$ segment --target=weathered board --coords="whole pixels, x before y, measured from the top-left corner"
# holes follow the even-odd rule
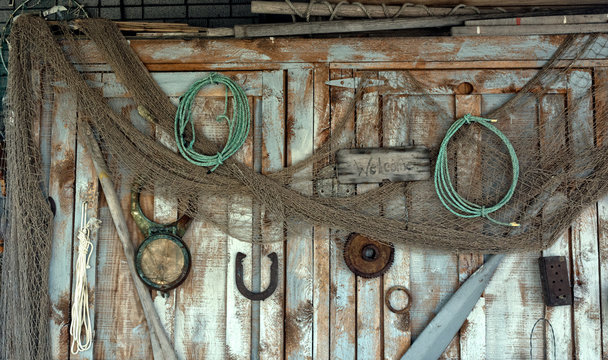
[[[338,150],[336,154],[336,170],[338,181],[343,184],[356,184],[379,183],[386,181],[408,181],[427,180],[431,177],[430,164],[430,155],[428,149],[422,146],[414,146],[402,148],[367,148],[345,149]],[[377,109],[377,105],[368,108],[373,112]]]
[[[268,173],[303,160],[327,140],[355,94],[354,88],[325,85],[330,80],[369,76],[385,83],[363,95],[339,142],[349,148],[426,146],[433,155],[451,122],[467,113],[485,114],[503,103],[524,85],[550,57],[565,36],[532,36],[475,38],[283,39],[189,41],[175,40],[131,40],[131,44],[172,102],[206,71],[222,71],[244,85],[252,109],[253,123],[249,138],[235,157],[255,170]],[[251,239],[260,236],[277,242],[260,246],[236,240],[202,219],[194,222],[184,238],[192,254],[192,271],[182,286],[166,294],[151,294],[180,359],[284,359],[399,359],[456,288],[484,263],[483,254],[457,254],[424,251],[397,244],[393,267],[379,279],[356,278],[343,263],[342,245],[349,232],[304,224],[296,231],[264,223],[264,210],[252,205],[252,198],[217,199],[217,206],[232,211],[228,221],[251,230]],[[45,111],[39,131],[50,194],[58,205],[54,235],[51,286],[53,359],[149,359],[152,354],[147,329],[103,195],[99,191],[88,156],[69,125],[79,116],[74,99],[62,83],[54,83],[45,90]],[[552,247],[541,252],[507,256],[463,327],[443,355],[443,359],[529,359],[531,327],[538,318],[547,317],[554,329],[539,325],[532,335],[533,359],[600,359],[606,355],[608,289],[600,281],[608,268],[607,199],[590,207]],[[559,138],[564,145],[582,149],[606,140],[606,134],[589,131],[594,123],[593,98],[587,90],[608,78],[601,44],[576,61],[567,78],[550,84],[537,102],[521,108],[499,126],[508,135],[518,131],[534,131],[535,122],[544,123],[545,134],[537,134],[541,157],[547,140]],[[69,309],[73,283],[71,277],[81,201],[90,201],[89,213],[104,220],[96,238],[89,276],[95,343],[93,348],[79,356],[69,355]],[[87,41],[82,43],[89,60],[80,65],[92,85],[101,89],[109,104],[157,140],[170,145],[172,136],[160,133],[140,117],[129,95]],[[538,256],[566,256],[573,281],[573,305],[550,308],[543,305],[537,260]],[[215,87],[200,92],[194,109],[198,130],[221,142],[226,131],[213,119],[224,107],[223,89]],[[439,204],[430,180],[420,180],[406,188],[424,202],[409,204],[405,193],[377,210],[415,219]],[[278,253],[280,281],[276,292],[264,302],[250,302],[239,293],[234,284],[234,261],[237,252],[244,252],[244,284],[254,291],[268,286],[268,253]],[[456,157],[456,185],[461,195],[479,197],[467,192],[469,182],[486,181],[478,148],[463,147]],[[349,196],[382,185],[345,183],[325,179],[291,184],[292,188],[312,196]],[[177,204],[159,188],[141,198],[144,213],[166,223],[176,217]],[[408,314],[393,314],[384,305],[385,291],[398,284],[411,289],[413,306]],[[117,184],[126,215],[129,203],[130,179],[125,176]],[[431,102],[411,85],[406,68],[431,95]],[[142,241],[141,235],[128,216],[133,241]],[[321,161],[301,171],[308,174],[327,165]],[[580,105],[564,119],[563,111],[575,102]],[[395,308],[405,304],[405,297],[393,296]],[[552,126],[564,120],[569,126]],[[551,334],[555,333],[556,358]],[[469,135],[483,139],[481,132]]]

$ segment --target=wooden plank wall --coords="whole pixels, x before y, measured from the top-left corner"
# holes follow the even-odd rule
[[[225,201],[210,199],[232,213],[228,221],[251,228],[251,240],[258,237],[275,242],[256,246],[224,234],[203,219],[194,222],[184,238],[192,254],[192,270],[184,284],[167,294],[153,293],[153,300],[180,359],[245,359],[253,357],[272,359],[399,359],[456,288],[483,263],[483,255],[423,251],[396,244],[395,265],[383,276],[372,280],[355,277],[343,262],[342,247],[349,232],[307,225],[285,231],[282,224],[267,225],[263,208],[253,206],[250,198],[236,198]],[[501,104],[536,74],[536,69],[413,70],[411,74],[432,94],[432,105],[410,86],[405,73],[365,62],[355,69],[319,63],[303,63],[280,69],[226,71],[246,88],[254,120],[250,137],[235,157],[263,174],[294,164],[312,154],[329,136],[355,94],[354,89],[326,86],[325,81],[367,75],[386,80],[386,87],[365,94],[340,138],[345,146],[402,146],[414,143],[428,146],[434,154],[450,122],[466,113],[485,114]],[[54,359],[152,358],[147,328],[137,301],[103,194],[99,193],[89,158],[70,125],[78,116],[73,95],[59,84],[50,90],[54,95],[45,121],[40,126],[41,137],[48,136],[49,190],[57,205],[50,281],[53,317],[51,328]],[[601,359],[606,353],[606,341],[602,334],[608,295],[601,285],[601,275],[608,270],[608,242],[604,226],[608,205],[605,199],[593,206],[543,255],[566,255],[574,286],[574,306],[551,308],[543,306],[536,260],[542,253],[508,255],[463,327],[441,358],[446,359],[528,359],[530,332],[535,321],[545,316],[551,322],[556,335],[557,357],[553,358],[551,330],[540,325],[533,335],[533,359]],[[605,138],[593,133],[593,97],[588,93],[591,85],[608,77],[605,68],[571,70],[567,78],[553,83],[547,95],[497,124],[508,135],[520,131],[534,131],[535,122],[545,123],[546,134],[536,134],[541,155],[546,142],[561,138],[564,146],[573,146],[565,138],[570,137],[589,147]],[[92,269],[88,272],[95,332],[95,346],[83,354],[69,356],[69,312],[73,282],[70,275],[77,255],[75,236],[80,224],[80,205],[83,200],[90,202],[89,215],[101,217],[103,225],[94,239]],[[132,118],[135,125],[168,145],[172,136],[159,132],[140,118],[129,95],[111,73],[90,73],[94,85],[101,87],[113,109]],[[277,252],[281,279],[275,293],[264,302],[253,303],[243,297],[234,286],[234,260],[237,252],[244,252],[244,283],[252,290],[264,289],[269,283],[269,253]],[[428,209],[438,205],[431,183],[420,183],[410,187],[417,203],[406,203],[405,196],[393,199],[383,210],[412,218],[424,215]],[[220,141],[222,129],[216,125],[213,114],[223,111],[223,89],[204,90],[193,111],[203,121],[198,130]],[[483,165],[476,148],[465,148],[457,154],[458,189],[466,193],[467,183],[483,180]],[[306,194],[347,196],[369,190],[378,185],[344,185],[322,180],[295,183],[290,186]],[[169,222],[177,217],[177,204],[159,189],[141,197],[144,212],[158,221]],[[155,78],[174,103],[194,79],[204,76],[203,72],[154,73]],[[411,312],[399,315],[390,312],[384,305],[385,292],[394,285],[407,286],[413,295]],[[129,205],[130,181],[126,175],[116,184],[126,213]],[[565,108],[577,103],[576,109],[567,114],[568,129],[557,126]],[[132,238],[138,244],[143,238],[128,216]],[[474,91],[465,95],[456,90],[463,81],[472,84]],[[396,305],[405,305],[405,298],[394,298]]]

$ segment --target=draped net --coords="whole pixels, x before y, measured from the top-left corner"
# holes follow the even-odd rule
[[[42,180],[40,149],[34,141],[34,125],[40,117],[40,94],[33,90],[34,74],[42,70],[53,75],[42,81],[62,81],[76,97],[79,115],[78,132],[93,131],[110,162],[113,177],[127,176],[148,190],[162,188],[164,196],[177,198],[180,212],[212,223],[230,235],[243,241],[262,242],[281,238],[285,228],[296,232],[303,223],[367,235],[377,240],[425,249],[439,249],[455,252],[516,252],[538,250],[548,247],[585,208],[600,199],[608,191],[608,113],[606,83],[571,69],[578,58],[608,59],[607,37],[598,35],[566,36],[550,61],[518,92],[496,110],[481,116],[497,119],[498,128],[524,106],[538,106],[550,85],[559,82],[567,82],[571,94],[561,110],[540,119],[522,119],[526,129],[508,133],[520,161],[520,179],[511,201],[492,216],[500,220],[521,223],[517,228],[496,225],[483,218],[465,219],[453,215],[440,204],[433,192],[432,182],[388,183],[362,194],[338,195],[304,194],[294,190],[299,182],[313,182],[318,191],[320,184],[335,184],[335,151],[351,145],[341,135],[366,89],[357,88],[353,99],[341,105],[345,110],[340,118],[332,119],[332,135],[307,159],[278,171],[263,175],[231,158],[213,172],[190,163],[173,151],[175,144],[163,145],[153,136],[137,129],[127,115],[113,111],[99,89],[91,88],[73,64],[83,57],[80,41],[66,25],[59,41],[44,20],[32,16],[20,16],[15,22],[10,38],[11,49],[6,120],[6,148],[8,196],[2,227],[6,241],[2,272],[0,327],[1,358],[50,358],[47,320],[49,306],[47,281],[50,256],[52,213],[41,188]],[[172,134],[176,107],[159,87],[113,23],[102,18],[75,21],[78,30],[88,38],[132,96],[141,113],[161,133]],[[511,177],[511,162],[504,145],[477,125],[464,127],[453,139],[448,150],[453,179],[482,164],[482,176],[457,186],[471,202],[489,206],[497,202],[507,191]],[[422,94],[422,106],[445,122],[453,121],[453,115],[442,110],[418,79],[406,71],[404,90]],[[213,154],[223,145],[197,135],[198,152]],[[251,207],[259,210],[262,226],[278,234],[252,231]],[[589,121],[581,122],[579,114],[586,111],[593,115]],[[475,161],[460,161],[465,154]],[[438,149],[431,148],[432,162]]]

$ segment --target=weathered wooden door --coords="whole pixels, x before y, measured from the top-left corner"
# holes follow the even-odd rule
[[[326,140],[354,94],[354,88],[326,85],[327,80],[360,77],[365,72],[387,84],[365,94],[341,139],[354,147],[396,146],[416,143],[436,150],[451,121],[466,113],[485,114],[497,107],[521,88],[553,53],[564,37],[545,37],[378,39],[289,40],[283,39],[199,41],[133,40],[131,44],[166,93],[175,101],[193,81],[209,71],[219,71],[236,79],[246,90],[255,120],[248,140],[236,157],[261,172],[270,172],[305,158]],[[322,359],[399,359],[453,291],[483,263],[483,254],[455,254],[415,250],[397,244],[394,265],[384,276],[374,279],[358,278],[349,271],[342,258],[342,245],[348,233],[305,225],[298,232],[259,227],[261,213],[245,199],[234,199],[228,203],[218,201],[218,207],[237,210],[255,231],[281,241],[259,247],[232,238],[201,219],[194,223],[184,238],[192,254],[192,270],[184,284],[167,294],[153,293],[153,300],[179,356],[185,359],[307,358]],[[152,358],[148,333],[105,200],[100,193],[87,153],[77,141],[72,124],[78,115],[74,97],[60,83],[45,89],[49,105],[42,120],[41,139],[50,139],[46,158],[49,165],[50,193],[57,203],[51,272],[53,357],[58,358],[141,359]],[[608,345],[600,334],[608,330],[600,304],[608,301],[607,289],[601,286],[600,277],[608,268],[604,254],[608,249],[608,239],[601,225],[608,216],[606,200],[592,207],[557,243],[541,255],[564,255],[570,260],[575,306],[548,308],[542,302],[537,260],[541,253],[508,255],[467,321],[444,354],[445,359],[524,359],[530,355],[530,333],[536,320],[545,317],[551,321],[556,336],[557,358],[553,357],[551,330],[539,327],[533,334],[533,358],[564,359],[600,359],[608,356]],[[569,118],[569,129],[553,129],[561,136],[594,137],[584,132],[593,121],[593,97],[585,95],[593,83],[607,78],[606,64],[593,59],[580,59],[565,80],[550,84],[547,95],[500,122],[505,134],[524,131],[533,132],[535,122],[549,122],[574,100],[589,103]],[[104,223],[97,236],[89,277],[93,306],[95,342],[91,351],[69,356],[69,314],[72,272],[82,200],[93,205],[89,213],[100,217]],[[101,88],[113,109],[131,117],[143,131],[154,133],[155,129],[140,117],[130,96],[92,50],[89,63],[81,65],[93,86]],[[262,302],[250,302],[239,293],[234,283],[234,262],[237,251],[245,253],[245,283],[252,289],[265,288],[269,280],[269,252],[278,253],[280,283],[274,295]],[[220,140],[225,131],[214,119],[223,111],[224,95],[222,88],[212,88],[201,93],[194,112],[201,120],[200,131]],[[176,217],[176,203],[159,189],[141,198],[144,212],[165,223]],[[384,292],[395,284],[409,287],[414,300],[409,314],[395,315],[384,306]],[[300,191],[322,195],[361,193],[377,185],[346,185],[323,181],[298,184]],[[403,197],[390,204],[414,218],[421,207],[439,206],[431,182],[423,182],[413,189],[423,201],[408,205]],[[471,173],[459,173],[457,185],[464,194],[467,182],[483,181],[483,162],[472,147],[456,160],[476,162]],[[126,177],[117,184],[126,215],[129,203],[130,182]],[[425,87],[424,95],[409,84],[406,70]],[[128,216],[134,241],[140,242],[143,238]],[[172,138],[156,132],[157,139],[170,145]],[[537,134],[541,148],[544,137],[553,134]]]

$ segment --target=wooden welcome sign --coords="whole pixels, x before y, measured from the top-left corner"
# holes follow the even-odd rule
[[[336,155],[338,182],[345,184],[380,183],[386,180],[393,181],[405,181],[428,180],[430,177],[430,159],[429,150],[423,146],[408,146],[410,147],[388,148],[368,148],[346,149],[339,150]]]

